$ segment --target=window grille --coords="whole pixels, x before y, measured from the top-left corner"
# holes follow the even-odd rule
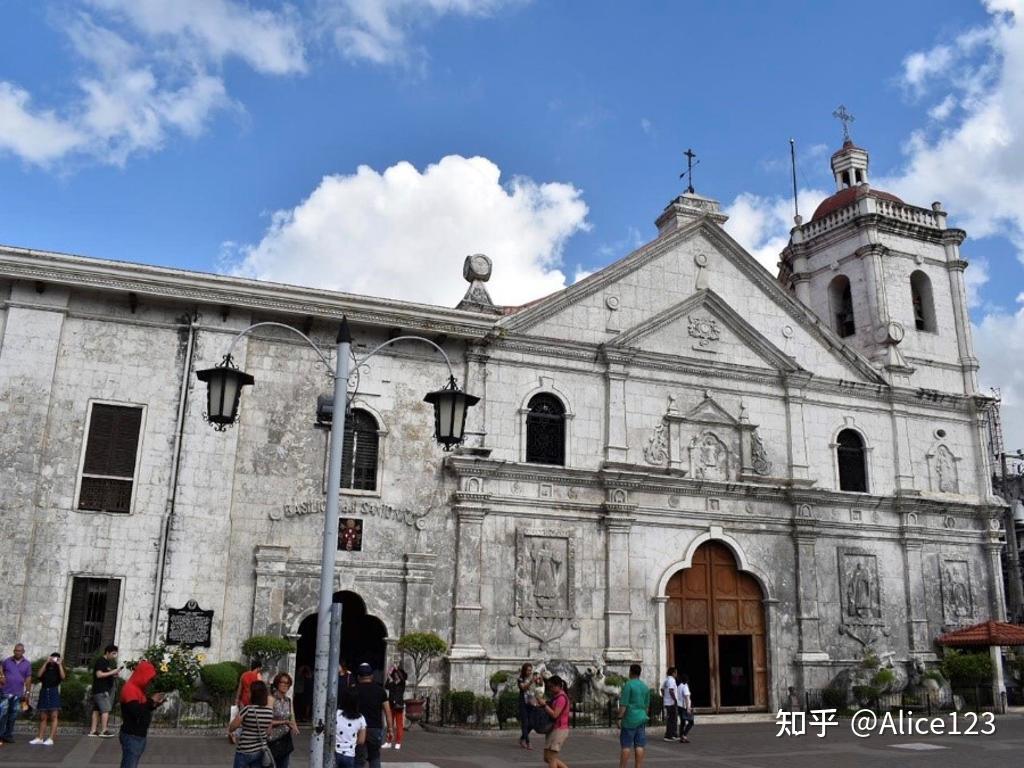
[[[120,583],[117,579],[75,577],[72,584],[72,594],[67,627],[64,658],[66,667],[90,666],[105,646],[114,642],[116,628]]]
[[[565,408],[557,397],[543,393],[535,396],[529,401],[526,422],[526,462],[557,465],[565,465]]]
[[[342,476],[341,487],[345,489],[372,491],[377,490],[377,479],[379,443],[378,425],[375,419],[369,412],[359,409],[354,409],[346,415],[344,433],[342,463]]]
[[[860,435],[853,430],[846,429],[839,433],[837,440],[837,454],[840,490],[858,492],[867,492],[866,453],[864,443]]]
[[[137,454],[142,418],[142,408],[94,403],[92,408],[78,503],[79,510],[125,513],[130,512]]]

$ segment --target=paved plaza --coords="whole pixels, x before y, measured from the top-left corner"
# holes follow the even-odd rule
[[[992,768],[1021,765],[1024,748],[1024,715],[1013,714],[997,718],[995,734],[988,736],[876,736],[859,740],[850,733],[849,720],[843,720],[822,739],[811,736],[776,738],[775,722],[714,724],[703,722],[691,734],[693,741],[687,745],[662,742],[659,729],[651,732],[647,766],[692,766],[702,768],[842,768],[849,766],[920,766],[940,764],[945,768]],[[539,748],[527,753],[516,745],[516,732],[507,731],[506,736],[436,733],[412,730],[401,753],[384,752],[384,764],[396,768],[497,768],[543,765]],[[64,736],[51,748],[28,746],[26,738],[0,749],[0,762],[7,768],[33,768],[44,765],[69,766],[117,766],[121,753],[116,739],[103,740],[77,736]],[[232,765],[232,748],[223,738],[211,736],[152,735],[142,765],[175,768]],[[575,731],[570,738],[563,756],[571,768],[611,768],[617,765],[617,738],[612,734]],[[292,764],[295,768],[307,768],[302,741]]]

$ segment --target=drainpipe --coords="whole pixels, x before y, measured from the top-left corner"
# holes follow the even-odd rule
[[[196,321],[198,316],[195,312],[189,319],[187,344],[182,371],[171,470],[168,485],[168,494],[162,522],[158,547],[157,573],[152,605],[149,646],[156,644],[162,606],[162,597],[169,538],[174,515],[183,437],[184,424],[187,402],[191,368],[194,350]]]

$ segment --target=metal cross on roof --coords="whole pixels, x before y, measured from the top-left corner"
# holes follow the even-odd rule
[[[688,177],[688,186],[685,193],[696,194],[692,183],[692,170],[695,165],[699,164],[699,159],[695,164],[694,160],[697,156],[689,147],[684,155],[687,159],[687,170],[680,174],[680,178]]]
[[[844,142],[851,140],[849,129],[849,124],[855,121],[854,115],[848,112],[845,106],[841,104],[837,109],[833,111],[832,116],[839,120],[843,123],[843,128]]]

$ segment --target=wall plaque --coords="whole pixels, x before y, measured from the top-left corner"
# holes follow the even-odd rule
[[[214,610],[201,610],[195,600],[190,600],[180,609],[168,608],[167,643],[177,645],[192,647],[202,646],[207,648],[211,646],[212,623],[214,614]]]
[[[362,546],[363,520],[358,518],[343,518],[340,522],[337,547],[339,551],[361,551]]]

